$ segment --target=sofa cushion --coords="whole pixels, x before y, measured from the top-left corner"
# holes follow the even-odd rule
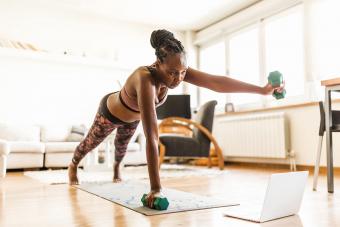
[[[31,168],[39,168],[43,167],[44,158],[44,154],[42,153],[11,153],[8,155],[7,164],[7,169],[12,169]]]
[[[38,126],[17,124],[19,125],[12,124],[0,123],[0,139],[2,139],[10,141],[32,141],[39,142],[40,140],[40,127]]]
[[[74,152],[79,143],[80,142],[46,142],[45,145],[45,153],[66,153],[70,152],[70,153]]]
[[[79,134],[84,136],[87,130],[87,127],[83,124],[79,125],[73,125],[71,131],[71,133],[74,133]]]
[[[166,148],[166,156],[170,156],[191,157],[199,157],[203,156],[200,151],[200,142],[197,140],[191,137],[178,135],[168,136],[161,135],[159,138],[161,142]]]
[[[44,153],[44,144],[39,142],[34,142],[16,141],[10,141],[9,143],[10,149],[10,153]]]
[[[71,142],[81,142],[85,135],[87,130],[86,126],[82,124],[83,125],[76,125],[72,126],[72,128],[70,134],[67,136],[66,141]]]
[[[78,142],[83,141],[81,140],[85,137],[79,134],[75,133],[73,133],[71,132],[66,139],[67,142]]]
[[[67,138],[71,131],[71,126],[52,125],[45,125],[41,126],[41,141],[44,142],[61,142],[66,141]]]

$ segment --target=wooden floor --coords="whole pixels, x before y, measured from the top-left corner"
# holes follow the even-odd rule
[[[164,226],[178,226],[191,227],[202,226],[206,227],[219,226],[240,226],[244,227],[251,226],[313,227],[340,226],[340,177],[338,173],[335,178],[335,194],[327,193],[325,174],[319,178],[319,188],[317,192],[312,191],[312,174],[310,174],[302,205],[298,215],[260,224],[224,217],[221,213],[227,208],[220,208],[176,213],[164,215],[159,215],[148,217],[93,195],[66,185],[47,185],[26,177],[20,172],[9,172],[6,178],[0,180],[0,227],[27,226],[56,226],[60,227],[69,226],[116,226],[131,226],[136,227],[149,226],[153,227]],[[204,176],[176,179],[162,180],[163,186],[194,193],[211,196],[217,196],[241,203],[248,202],[254,199],[263,198],[268,178],[271,173],[289,171],[285,168],[277,169],[265,167],[258,168],[227,165],[223,176],[213,177]]]

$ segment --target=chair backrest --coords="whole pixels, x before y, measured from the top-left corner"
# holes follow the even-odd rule
[[[324,133],[326,128],[325,123],[325,111],[324,106],[322,101],[319,101],[320,119],[319,136],[323,136]],[[332,126],[331,130],[336,132],[340,132],[340,111],[338,110],[332,110]]]
[[[206,103],[200,107],[194,120],[195,121],[203,126],[209,130],[209,132],[213,132],[212,131],[214,116],[215,107],[217,103],[217,101],[213,100]],[[197,139],[200,142],[201,146],[201,152],[206,153],[207,153],[206,157],[207,156],[209,155],[210,147],[210,141],[201,131],[196,128],[194,128],[193,133],[193,138]]]

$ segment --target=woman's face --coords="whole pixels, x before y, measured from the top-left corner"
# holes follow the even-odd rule
[[[169,88],[172,89],[178,86],[184,79],[186,73],[187,67],[185,54],[181,53],[176,53],[178,54],[169,55],[165,58],[163,63],[159,62],[159,66],[161,78],[162,82]]]

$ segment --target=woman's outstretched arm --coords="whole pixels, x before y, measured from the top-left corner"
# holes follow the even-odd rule
[[[252,93],[264,95],[271,94],[276,89],[279,93],[284,87],[272,87],[269,83],[263,87],[251,84],[244,82],[225,76],[221,76],[213,75],[197,70],[188,67],[184,81],[198,86],[207,88],[214,91],[224,93]]]

